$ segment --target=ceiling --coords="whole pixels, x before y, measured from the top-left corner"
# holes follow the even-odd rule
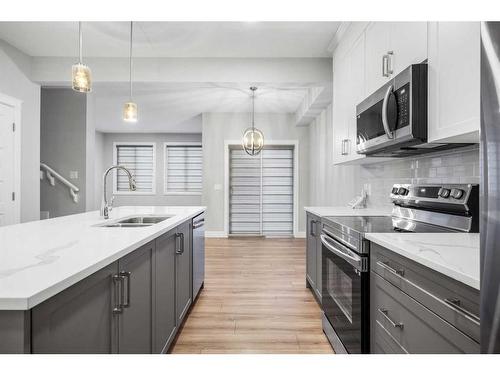
[[[134,56],[147,57],[225,57],[230,58],[253,57],[332,57],[327,48],[341,22],[134,22]],[[0,38],[31,56],[78,56],[78,22],[0,22]],[[83,48],[84,56],[97,57],[123,57],[129,55],[129,22],[84,22],[82,27],[83,33]]]
[[[196,83],[188,84],[162,84],[138,83],[134,85],[134,99],[139,107],[138,122],[134,124],[122,122],[122,106],[128,99],[128,84],[99,84],[94,87],[96,126],[97,130],[105,132],[201,132],[201,124],[199,115],[204,112],[251,112],[250,84],[200,84]],[[278,87],[264,84],[258,86],[255,102],[255,111],[270,113],[293,113],[302,101],[307,92],[307,88],[290,85]]]

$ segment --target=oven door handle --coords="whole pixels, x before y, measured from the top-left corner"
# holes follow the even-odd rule
[[[389,139],[393,139],[394,138],[394,134],[390,129],[388,119],[388,102],[393,90],[393,86],[389,85],[385,94],[382,106],[382,122],[386,135]]]
[[[342,245],[333,242],[330,238],[323,234],[321,234],[320,237],[322,243],[327,249],[333,253],[346,261],[357,269],[362,272],[366,271],[365,262],[363,262],[363,258],[353,252]]]

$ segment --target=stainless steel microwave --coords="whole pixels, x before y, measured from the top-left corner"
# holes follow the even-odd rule
[[[373,156],[403,156],[426,152],[428,148],[433,148],[443,146],[439,144],[433,145],[426,144],[427,138],[427,102],[428,98],[427,79],[427,64],[412,64],[363,101],[356,106],[357,142],[357,152]]]

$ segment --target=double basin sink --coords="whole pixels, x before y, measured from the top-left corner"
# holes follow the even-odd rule
[[[124,228],[139,227],[147,227],[156,224],[173,217],[175,215],[165,215],[159,216],[147,215],[142,216],[137,216],[129,217],[117,220],[96,225],[98,227],[120,227]]]

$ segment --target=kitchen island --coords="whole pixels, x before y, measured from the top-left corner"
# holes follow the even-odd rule
[[[157,353],[166,351],[183,321],[192,302],[192,250],[191,245],[192,219],[205,211],[205,207],[136,206],[114,208],[108,220],[100,219],[98,211],[15,225],[0,228],[0,348],[0,352],[43,353],[47,352],[98,353]],[[137,216],[168,217],[155,225],[135,227],[105,227],[101,224],[114,223],[119,219]]]

